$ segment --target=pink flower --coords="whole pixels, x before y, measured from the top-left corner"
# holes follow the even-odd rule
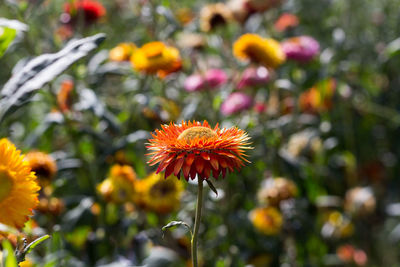
[[[264,67],[257,67],[259,68],[250,67],[245,70],[242,74],[241,78],[237,85],[237,89],[242,89],[246,87],[255,87],[263,85],[268,83],[270,79],[270,75],[268,70]]]
[[[243,93],[239,92],[235,92],[228,96],[228,98],[222,103],[221,107],[221,111],[223,115],[230,115],[237,112],[250,108],[252,104],[252,98],[249,96]]]
[[[288,39],[281,44],[282,48],[288,59],[291,59],[299,62],[304,63],[311,61],[314,57],[316,55],[319,53],[320,49],[319,43],[313,38],[308,36],[300,36],[298,37],[294,37]]]
[[[201,74],[194,74],[190,76],[186,78],[186,79],[184,82],[184,89],[189,92],[199,91],[199,90],[203,89],[205,85],[205,81]]]
[[[190,76],[185,80],[184,85],[185,90],[190,92],[203,90],[208,89],[214,89],[226,83],[228,79],[227,75],[223,70],[219,69],[211,69],[202,74],[194,74]]]

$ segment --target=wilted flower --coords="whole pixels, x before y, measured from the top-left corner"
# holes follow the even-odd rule
[[[269,178],[264,180],[258,193],[258,200],[262,203],[276,206],[282,201],[295,197],[297,194],[297,188],[296,184],[292,181],[281,177],[275,178]]]
[[[249,215],[249,218],[252,223],[255,227],[257,229],[264,234],[269,235],[274,235],[278,234],[281,230],[283,222],[283,219],[281,214],[279,210],[273,207],[266,207],[262,208],[257,208],[251,211]]]
[[[65,18],[63,20],[64,23],[75,23],[81,15],[86,24],[90,24],[95,22],[102,17],[106,15],[106,10],[103,5],[99,2],[94,0],[78,0],[71,3],[66,3],[64,6],[64,12],[69,15],[69,20]]]
[[[314,86],[301,94],[299,98],[299,103],[300,109],[304,112],[315,113],[319,112],[326,111],[332,108],[332,100],[336,87],[336,83],[334,79],[328,79],[318,83]]]
[[[180,200],[182,196],[184,189],[183,184],[179,180],[175,179],[163,179],[161,174],[152,173],[144,179],[138,181],[136,189],[137,189],[134,199],[135,203],[139,206],[152,211],[162,214],[170,213],[178,208],[180,204]]]
[[[256,87],[261,86],[267,84],[270,80],[270,74],[267,68],[263,67],[253,68],[255,67],[249,67],[242,72],[241,78],[237,85],[237,89],[242,89],[248,87]]]
[[[248,34],[250,33],[242,35],[234,44],[233,47],[233,53],[235,57],[241,60],[247,61],[251,61],[262,65],[268,67],[275,68],[282,64],[285,60],[285,55],[282,49],[280,43],[273,39],[267,39],[263,38],[256,34]]]
[[[274,26],[276,30],[281,32],[293,27],[295,27],[299,24],[299,20],[297,16],[293,14],[287,13],[283,13],[277,20],[274,24]]]
[[[131,166],[127,165],[112,165],[109,177],[97,186],[97,190],[99,194],[103,196],[106,201],[108,201],[119,204],[129,201],[132,201],[135,192],[136,174]]]
[[[37,151],[31,151],[26,154],[25,159],[28,163],[31,169],[35,174],[39,180],[39,184],[43,187],[49,184],[55,175],[57,171],[57,166],[55,160],[48,154],[43,152]]]
[[[326,238],[344,238],[348,237],[352,235],[354,231],[354,226],[350,219],[341,213],[337,211],[334,211],[327,214],[326,219],[322,227],[321,232],[322,236]]]
[[[38,205],[37,192],[41,189],[36,182],[36,175],[32,172],[28,163],[12,143],[4,138],[0,140],[0,223],[17,228],[22,228],[24,224],[29,218],[28,216],[32,215],[32,210]]]
[[[319,53],[320,49],[319,43],[313,38],[308,36],[301,36],[297,37],[290,38],[284,41],[281,45],[287,59],[294,60],[302,63],[306,63],[310,61]]]
[[[182,64],[179,52],[175,47],[168,46],[161,42],[151,42],[142,46],[141,48],[135,49],[130,59],[133,66],[136,70],[144,72],[148,74],[152,74],[157,73],[160,77],[164,77],[169,74],[176,71],[180,70]]]
[[[72,94],[74,86],[74,82],[72,80],[69,79],[65,80],[61,83],[61,86],[57,94],[57,102],[59,110],[64,113],[70,110],[72,103]]]
[[[225,25],[226,24],[232,19],[232,15],[230,11],[226,5],[222,3],[218,3],[214,4],[210,4],[203,7],[200,12],[200,27],[202,31],[208,32],[214,29],[219,26]]]
[[[252,103],[253,102],[251,97],[243,93],[239,92],[235,92],[228,96],[228,98],[222,103],[221,107],[221,111],[223,115],[230,115],[247,109],[251,107]]]
[[[366,215],[370,214],[374,212],[376,207],[376,200],[371,188],[369,187],[357,187],[347,191],[346,195],[344,207],[346,211],[354,215],[358,216]]]
[[[197,91],[207,89],[213,89],[222,85],[226,83],[227,79],[228,79],[226,74],[223,70],[219,69],[209,69],[211,70],[207,70],[204,74],[194,74],[190,76],[185,80],[184,85],[185,90],[190,92],[195,91]]]
[[[163,130],[156,130],[147,148],[152,152],[148,154],[152,156],[149,162],[152,165],[159,163],[157,173],[161,172],[165,170],[165,177],[169,177],[172,173],[180,179],[181,170],[186,180],[193,179],[198,175],[202,179],[208,179],[211,175],[217,179],[220,173],[224,178],[227,170],[231,171],[238,170],[244,165],[243,161],[247,161],[244,153],[246,149],[250,149],[248,145],[249,136],[243,131],[235,127],[227,129],[220,129],[218,125],[213,128],[210,127],[207,121],[202,122],[183,122],[179,125],[173,124],[161,126]]]
[[[117,45],[117,46],[110,50],[109,55],[109,59],[113,61],[129,61],[130,58],[133,52],[136,48],[135,44],[131,43],[121,43]]]

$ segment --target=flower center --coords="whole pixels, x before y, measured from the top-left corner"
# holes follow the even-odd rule
[[[12,180],[10,172],[5,169],[1,168],[0,169],[0,202],[7,197],[12,189],[13,185],[13,180]]]
[[[199,126],[195,126],[185,130],[178,136],[178,140],[185,140],[188,142],[196,138],[201,138],[208,139],[217,136],[217,134],[211,129],[207,127]]]

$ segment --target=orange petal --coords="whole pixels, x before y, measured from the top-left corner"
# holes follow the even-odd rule
[[[174,174],[176,177],[179,173],[181,169],[184,162],[184,158],[183,157],[179,159],[178,159],[175,164],[174,170]]]
[[[186,180],[188,180],[189,174],[191,167],[188,165],[184,165],[183,168],[183,174]]]
[[[195,154],[193,153],[188,153],[186,159],[185,164],[189,166],[192,164],[195,158]]]
[[[219,168],[219,166],[218,159],[213,155],[212,154],[210,162],[213,168],[213,169],[218,170]]]
[[[208,161],[209,159],[210,161],[210,155],[209,154],[205,152],[201,152],[201,154],[200,154],[203,159]]]
[[[199,156],[196,160],[195,164],[196,168],[198,174],[202,173],[204,168],[204,160],[201,158]]]

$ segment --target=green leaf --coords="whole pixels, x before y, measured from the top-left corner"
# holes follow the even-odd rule
[[[38,238],[33,241],[28,245],[27,246],[24,250],[24,254],[28,254],[38,245],[44,241],[50,238],[50,235],[45,235],[43,236]]]
[[[179,226],[185,226],[189,231],[192,236],[192,233],[191,228],[186,222],[180,221],[172,221],[170,222],[166,225],[162,227],[163,235],[164,233],[167,229],[168,229],[172,227]]]
[[[0,58],[3,56],[9,46],[15,38],[17,33],[18,32],[14,29],[5,27],[0,27]]]
[[[210,188],[216,195],[217,196],[218,196],[218,192],[214,185],[212,183],[209,179],[205,179],[205,180]]]
[[[5,264],[4,266],[11,267],[18,267],[16,258],[14,255],[13,249],[11,244],[10,244],[8,240],[6,240],[2,242],[3,252],[3,260]]]

